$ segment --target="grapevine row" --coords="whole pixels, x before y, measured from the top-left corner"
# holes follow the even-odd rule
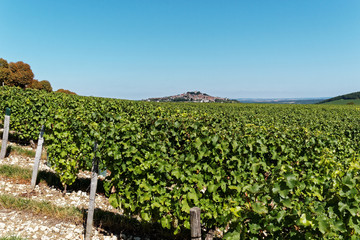
[[[202,221],[208,229],[216,227],[225,228],[230,224],[230,229],[226,235],[228,239],[239,239],[240,235],[246,239],[277,238],[341,239],[358,238],[360,234],[360,184],[359,169],[360,131],[359,110],[352,106],[292,106],[276,105],[152,103],[59,94],[5,87],[0,90],[0,109],[12,108],[11,126],[23,140],[36,140],[40,126],[46,124],[45,144],[49,155],[48,160],[64,184],[72,185],[79,170],[89,170],[94,156],[93,148],[94,142],[98,143],[97,157],[100,161],[100,168],[111,172],[105,183],[110,203],[115,207],[121,207],[127,215],[140,215],[143,221],[155,221],[177,232],[189,227],[188,214],[190,207],[197,206],[203,210]]]

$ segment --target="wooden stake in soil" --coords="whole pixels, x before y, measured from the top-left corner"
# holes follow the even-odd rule
[[[6,155],[7,146],[9,130],[10,118],[10,112],[11,112],[10,108],[6,108],[5,116],[4,127],[3,134],[3,138],[1,150],[0,155],[0,159],[4,159]]]
[[[85,240],[90,240],[93,226],[93,220],[95,204],[95,198],[97,185],[98,173],[98,162],[96,156],[96,152],[97,144],[95,141],[94,150],[95,155],[92,164],[92,175],[91,179],[89,207],[88,211],[87,220],[86,231]]]
[[[190,209],[190,218],[191,236],[191,240],[201,240],[201,228],[200,215],[201,209],[197,207],[194,207]]]
[[[33,188],[35,187],[37,178],[40,161],[41,156],[42,152],[42,148],[44,140],[43,136],[44,134],[44,125],[42,125],[41,130],[39,136],[38,143],[35,156],[33,171],[32,175],[31,186]]]

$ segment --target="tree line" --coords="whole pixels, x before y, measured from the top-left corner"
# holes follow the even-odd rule
[[[43,90],[49,92],[53,91],[52,87],[49,81],[45,80],[40,81],[34,78],[34,74],[29,64],[25,63],[21,61],[15,62],[10,62],[10,63],[6,60],[0,57],[0,83],[3,87],[5,85],[19,87],[23,89],[28,88]],[[60,92],[70,94],[76,94],[76,93],[63,89],[59,89],[55,92]]]

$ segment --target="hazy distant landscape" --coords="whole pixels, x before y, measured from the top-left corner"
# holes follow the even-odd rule
[[[237,100],[243,103],[262,103],[281,104],[313,104],[318,103],[327,99],[329,98],[239,98]]]
[[[334,97],[325,97],[303,98],[242,98],[232,99],[225,97],[214,96],[210,96],[209,94],[198,91],[190,91],[188,92],[171,96],[152,98],[146,99],[146,101],[159,102],[186,102],[209,103],[214,102],[231,103],[246,103],[269,104],[317,104],[340,105],[360,105],[360,92],[354,92]]]

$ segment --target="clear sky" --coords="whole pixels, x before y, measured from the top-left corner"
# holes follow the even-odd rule
[[[173,95],[188,91],[197,90],[216,96],[233,98],[308,97],[330,97],[360,90],[360,0],[354,0],[180,0],[108,0],[104,1],[78,0],[51,1],[47,0],[0,0],[0,58],[4,58],[10,62],[23,61],[30,64],[37,80],[49,80],[54,89],[64,88],[74,91],[80,95],[110,97],[128,99],[141,99]]]

